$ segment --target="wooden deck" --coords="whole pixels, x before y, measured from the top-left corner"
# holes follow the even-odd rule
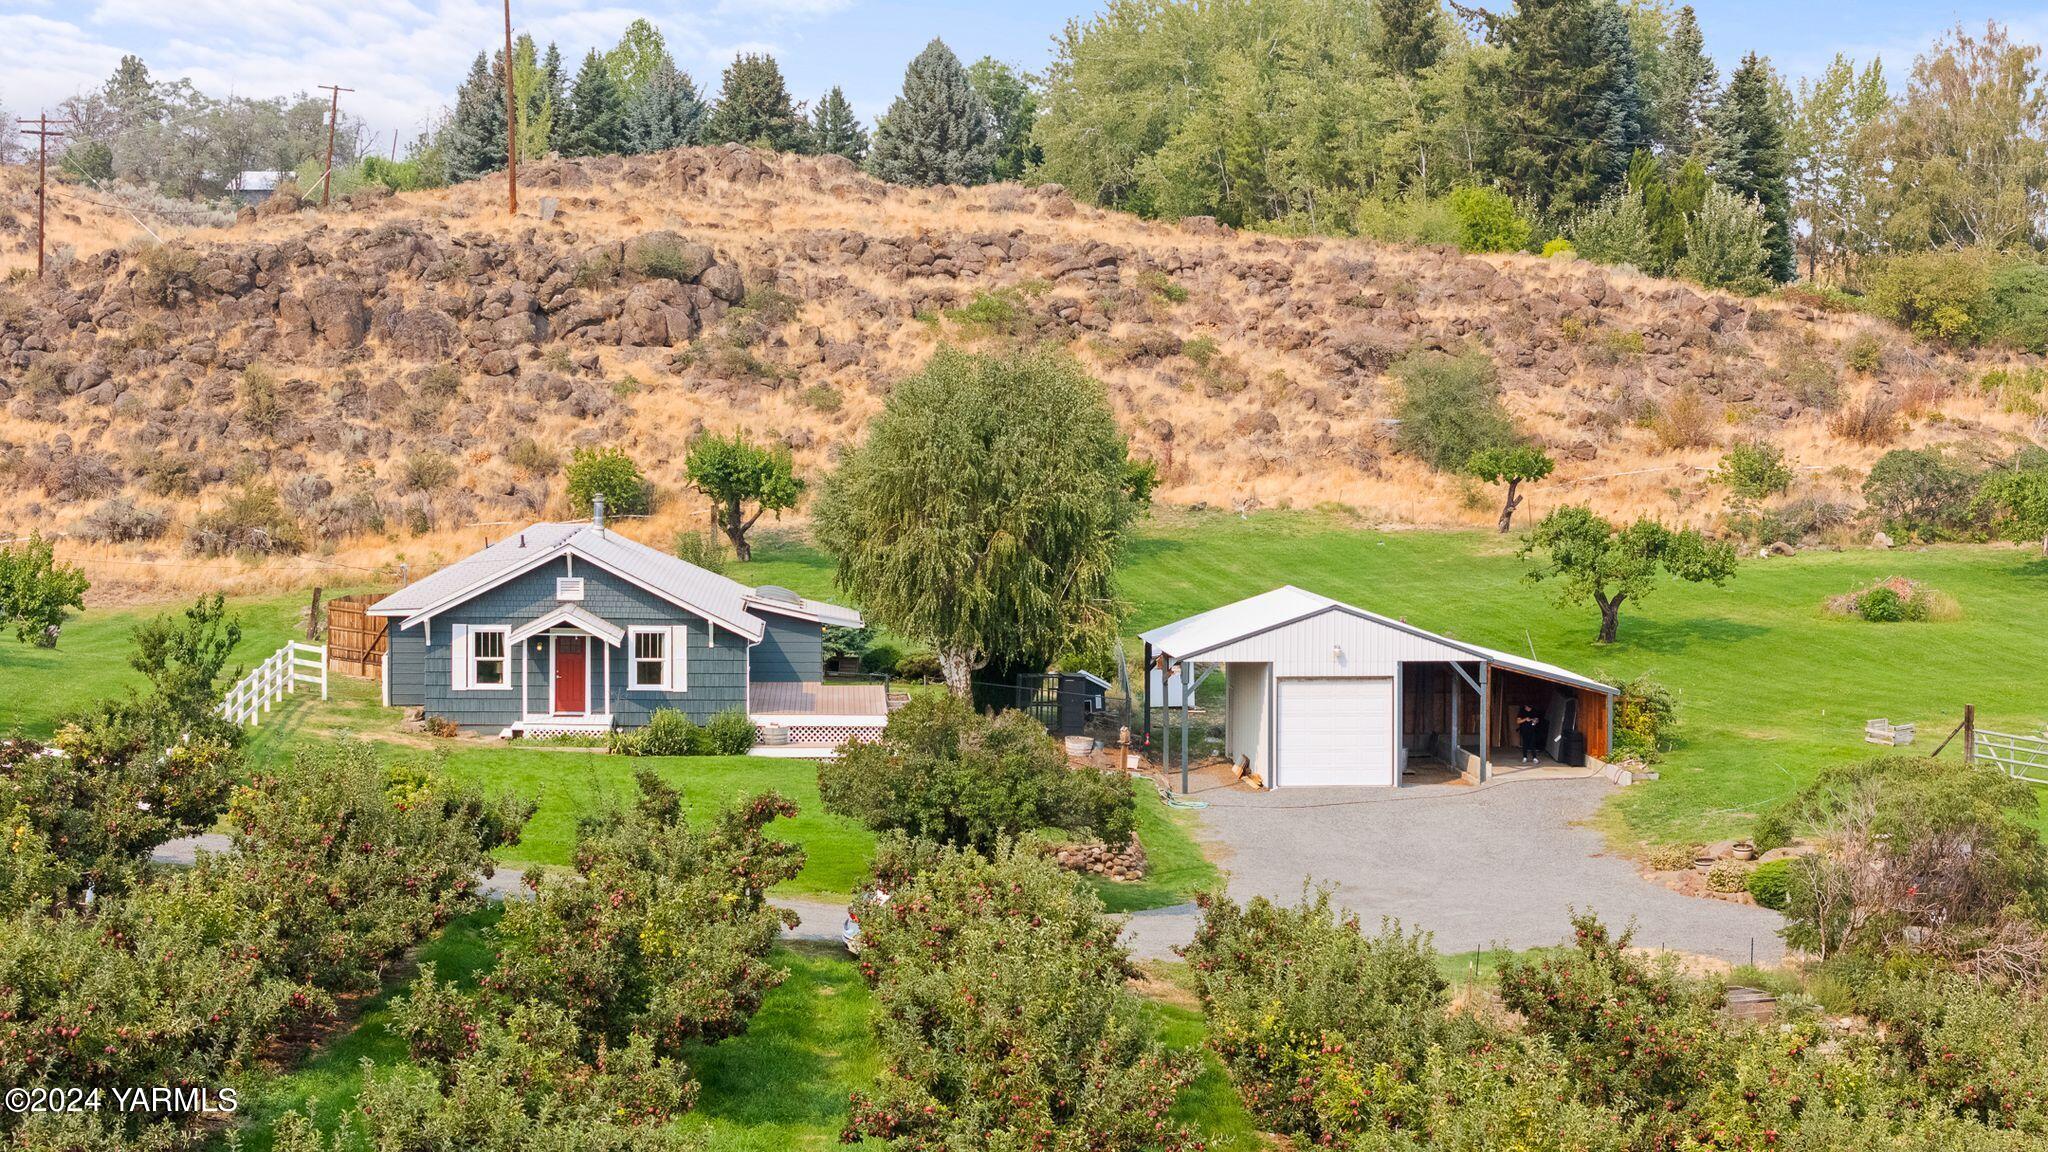
[[[797,717],[806,716],[863,717],[885,718],[888,712],[887,690],[880,684],[834,685],[809,682],[754,682],[749,689],[749,712],[755,716]]]

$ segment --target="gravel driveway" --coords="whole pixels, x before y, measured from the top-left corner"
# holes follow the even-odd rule
[[[1629,860],[1605,856],[1600,832],[1575,824],[1591,816],[1614,789],[1604,777],[1498,781],[1483,787],[1431,785],[1399,789],[1299,788],[1264,794],[1217,790],[1201,795],[1211,806],[1201,813],[1212,837],[1224,848],[1229,891],[1238,900],[1260,895],[1291,902],[1301,894],[1304,876],[1333,887],[1336,901],[1360,914],[1369,930],[1385,915],[1433,932],[1438,950],[1449,953],[1497,945],[1518,949],[1558,943],[1569,935],[1568,909],[1595,910],[1617,931],[1633,917],[1637,924],[1635,943],[1745,962],[1753,940],[1757,962],[1769,964],[1783,958],[1779,914],[1759,907],[1685,895],[1643,879]]]

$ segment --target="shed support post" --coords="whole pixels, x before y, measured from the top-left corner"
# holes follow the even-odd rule
[[[1153,667],[1153,652],[1152,647],[1149,642],[1144,644],[1142,669],[1144,688],[1145,688],[1141,730],[1144,734],[1144,741],[1148,755],[1150,750],[1152,727],[1152,701],[1150,692],[1151,674]]]
[[[1192,661],[1183,660],[1181,667],[1182,690],[1180,755],[1181,769],[1181,792],[1185,796],[1189,791],[1190,754],[1189,750],[1190,730],[1190,714],[1193,701],[1192,672]]]
[[[1491,680],[1489,663],[1481,662],[1479,684],[1480,689],[1479,740],[1479,783],[1484,783],[1490,778],[1490,744],[1491,740],[1490,709]]]
[[[1456,679],[1449,684],[1450,696],[1450,743],[1449,760],[1453,771],[1462,774],[1462,734],[1460,706],[1462,691]]]

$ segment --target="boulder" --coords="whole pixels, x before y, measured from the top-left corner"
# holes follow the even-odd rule
[[[453,319],[437,309],[426,307],[402,309],[393,315],[381,335],[394,354],[407,360],[442,360],[453,356],[462,343],[461,331]]]
[[[698,282],[710,291],[713,297],[728,303],[739,303],[745,296],[745,287],[743,278],[737,269],[730,265],[711,265],[698,278]]]
[[[309,286],[302,294],[302,301],[313,332],[323,346],[336,350],[348,350],[360,346],[368,330],[369,312],[361,292],[338,280],[324,279]]]

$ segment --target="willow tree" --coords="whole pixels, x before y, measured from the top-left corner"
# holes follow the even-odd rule
[[[981,356],[942,347],[922,371],[897,386],[863,442],[827,481],[815,510],[818,538],[837,558],[838,585],[861,604],[869,619],[933,650],[952,693],[968,697],[975,673],[993,660],[1083,651],[1114,638],[1121,611],[1113,575],[1127,532],[1142,510],[1148,472],[1133,464],[1102,387],[1070,358],[1047,350]]]

